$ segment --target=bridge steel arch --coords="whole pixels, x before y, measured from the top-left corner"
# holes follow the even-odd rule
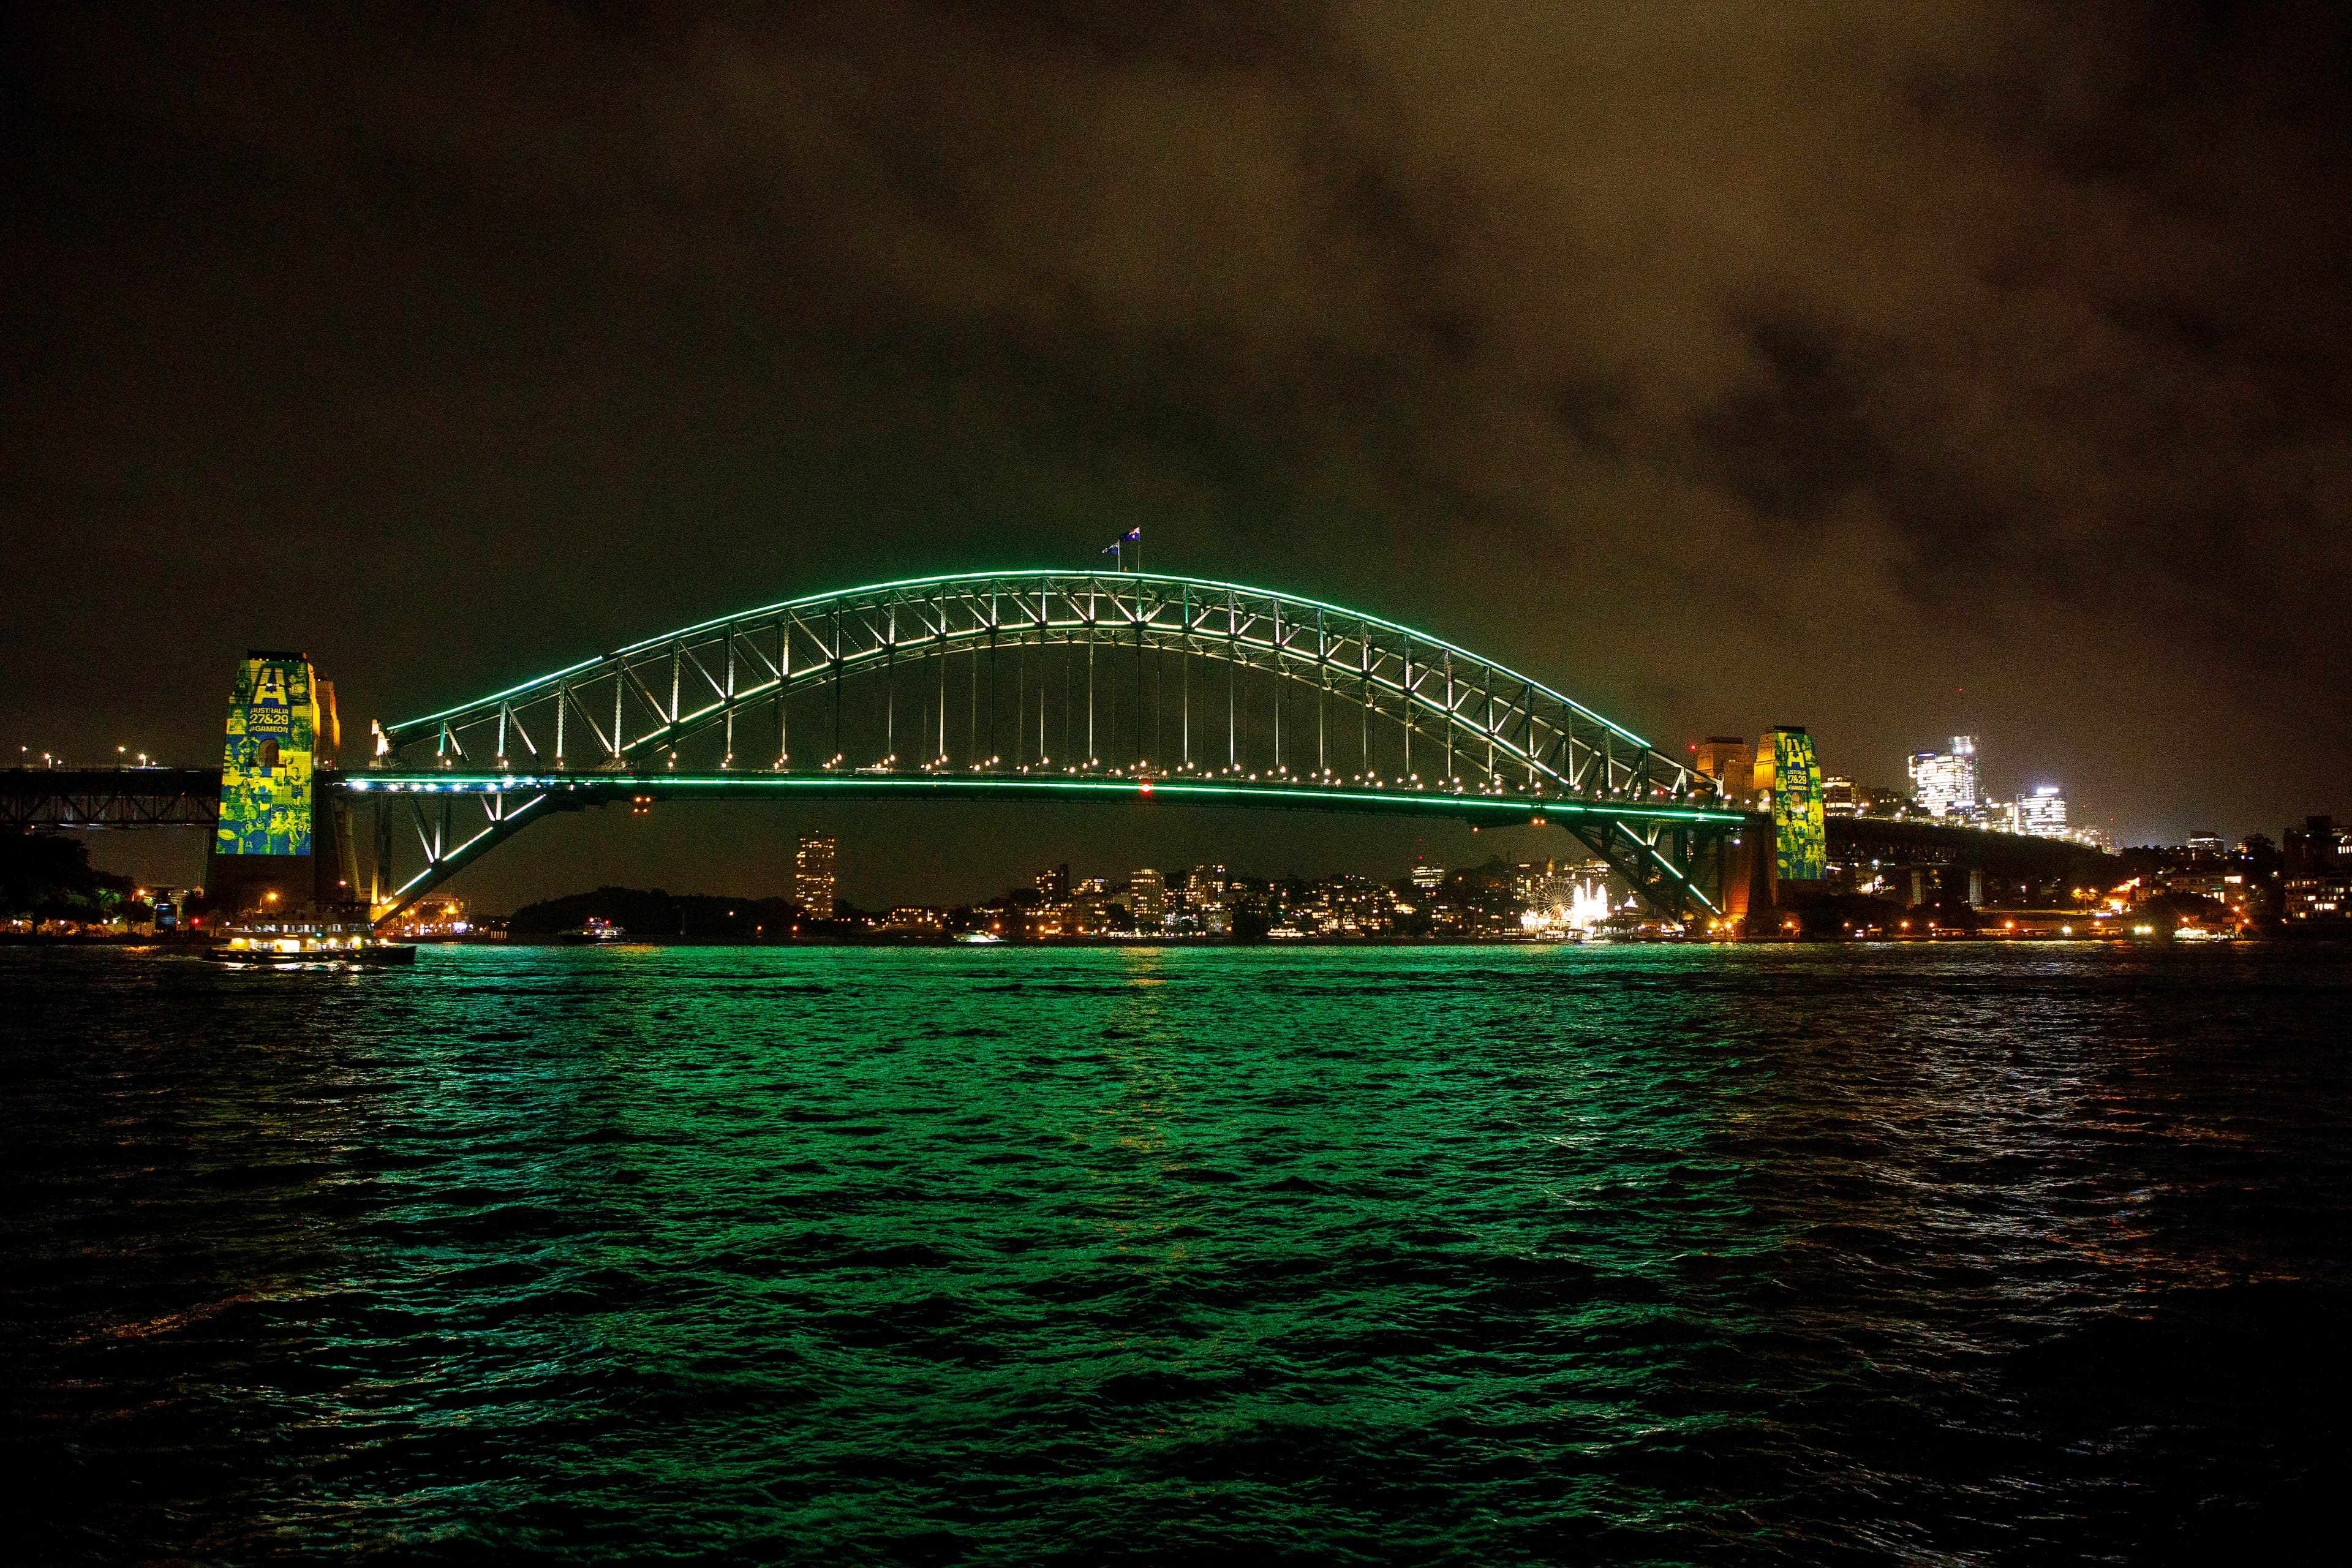
[[[921,577],[787,600],[652,637],[453,708],[373,728],[374,757],[344,787],[376,803],[376,917],[386,921],[540,816],[595,803],[807,794],[878,797],[1125,799],[1148,792],[1169,803],[1450,815],[1482,822],[1554,821],[1607,860],[1656,909],[1692,917],[1716,910],[1720,841],[1744,821],[1691,766],[1553,688],[1427,633],[1365,612],[1259,587],[1160,574],[1027,570]],[[404,816],[423,867],[404,880],[392,876],[396,825]]]

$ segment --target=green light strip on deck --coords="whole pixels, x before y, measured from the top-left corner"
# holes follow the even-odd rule
[[[587,789],[611,793],[796,790],[815,791],[929,790],[1075,794],[1094,796],[1227,797],[1238,805],[1252,802],[1345,805],[1365,805],[1446,813],[1475,812],[1517,816],[1589,816],[1652,819],[1734,826],[1745,823],[1745,814],[1685,807],[1556,798],[1363,790],[1182,779],[1007,778],[1001,776],[726,773],[370,773],[345,776],[342,787],[360,793],[469,795]]]

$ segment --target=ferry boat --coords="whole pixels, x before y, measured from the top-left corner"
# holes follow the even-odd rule
[[[556,941],[571,944],[612,942],[625,940],[626,934],[625,929],[602,917],[588,917],[582,925],[558,933]]]
[[[207,960],[229,964],[282,968],[323,964],[378,966],[413,963],[416,952],[415,944],[387,942],[379,938],[363,912],[346,915],[296,912],[282,916],[260,916],[224,928],[226,942],[205,952]]]

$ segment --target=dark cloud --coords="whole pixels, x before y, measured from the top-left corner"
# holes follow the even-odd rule
[[[448,700],[625,638],[788,592],[926,567],[1087,560],[1109,519],[1150,523],[1155,561],[1358,601],[1452,632],[1665,738],[1810,719],[1836,767],[1892,780],[1903,753],[1965,724],[1981,732],[1999,784],[2053,776],[2133,836],[2268,828],[2307,809],[2347,809],[2352,298],[2346,23],[2325,7],[1983,5],[1909,7],[1216,6],[500,7],[477,14],[264,9],[29,13],[7,23],[0,511],[16,742],[92,751],[125,729],[191,755],[206,749],[226,665],[246,642],[305,643],[368,711]]]
[[[1698,447],[1714,466],[1712,477],[1765,519],[1788,521],[1814,518],[1860,490],[1886,483],[1896,470],[1893,454],[1866,415],[1871,388],[1853,364],[1843,363],[1835,335],[1814,323],[1786,320],[1756,322],[1748,332],[1763,374],[1756,384],[1734,391],[1701,410],[1693,428]]]

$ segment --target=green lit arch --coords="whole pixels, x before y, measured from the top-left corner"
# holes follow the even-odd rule
[[[561,705],[561,696],[608,680],[619,684],[624,712],[641,702],[655,721],[633,734],[598,733],[584,699],[572,702],[604,746],[599,763],[652,754],[740,710],[849,671],[872,671],[890,646],[917,657],[937,650],[964,651],[989,639],[1045,638],[1054,646],[1117,644],[1139,631],[1150,646],[1289,675],[1318,670],[1355,685],[1354,700],[1374,705],[1390,697],[1399,717],[1443,721],[1580,795],[1658,790],[1678,796],[1713,794],[1711,784],[1627,728],[1546,684],[1438,637],[1370,613],[1265,588],[1181,575],[1033,569],[903,579],[786,600],[661,634],[448,709],[377,727],[383,756],[431,743],[436,756],[480,761],[482,732],[503,718],[519,727],[532,709]],[[846,647],[817,647],[795,668],[780,651],[761,675],[732,689],[707,654],[793,622],[805,630],[839,611],[859,616],[860,642]],[[970,607],[984,595],[995,601],[986,620],[971,616],[938,627],[913,626],[893,639],[872,617],[891,608],[960,603]],[[691,666],[709,689],[692,710],[668,704],[640,672],[662,662]],[[1574,764],[1586,729],[1607,764],[1597,780]],[[1566,767],[1546,759],[1536,728],[1571,742]],[[1052,606],[1089,598],[1103,614],[1055,616]],[[518,727],[532,761],[545,760],[538,739]],[[1025,595],[1041,594],[1046,606],[1028,619]],[[496,757],[514,754],[502,734],[490,742]],[[1311,653],[1302,640],[1311,626],[1325,634]],[[1450,667],[1454,689],[1442,699],[1436,690]],[[1195,624],[1168,624],[1171,611]],[[1271,611],[1291,611],[1286,626]]]

